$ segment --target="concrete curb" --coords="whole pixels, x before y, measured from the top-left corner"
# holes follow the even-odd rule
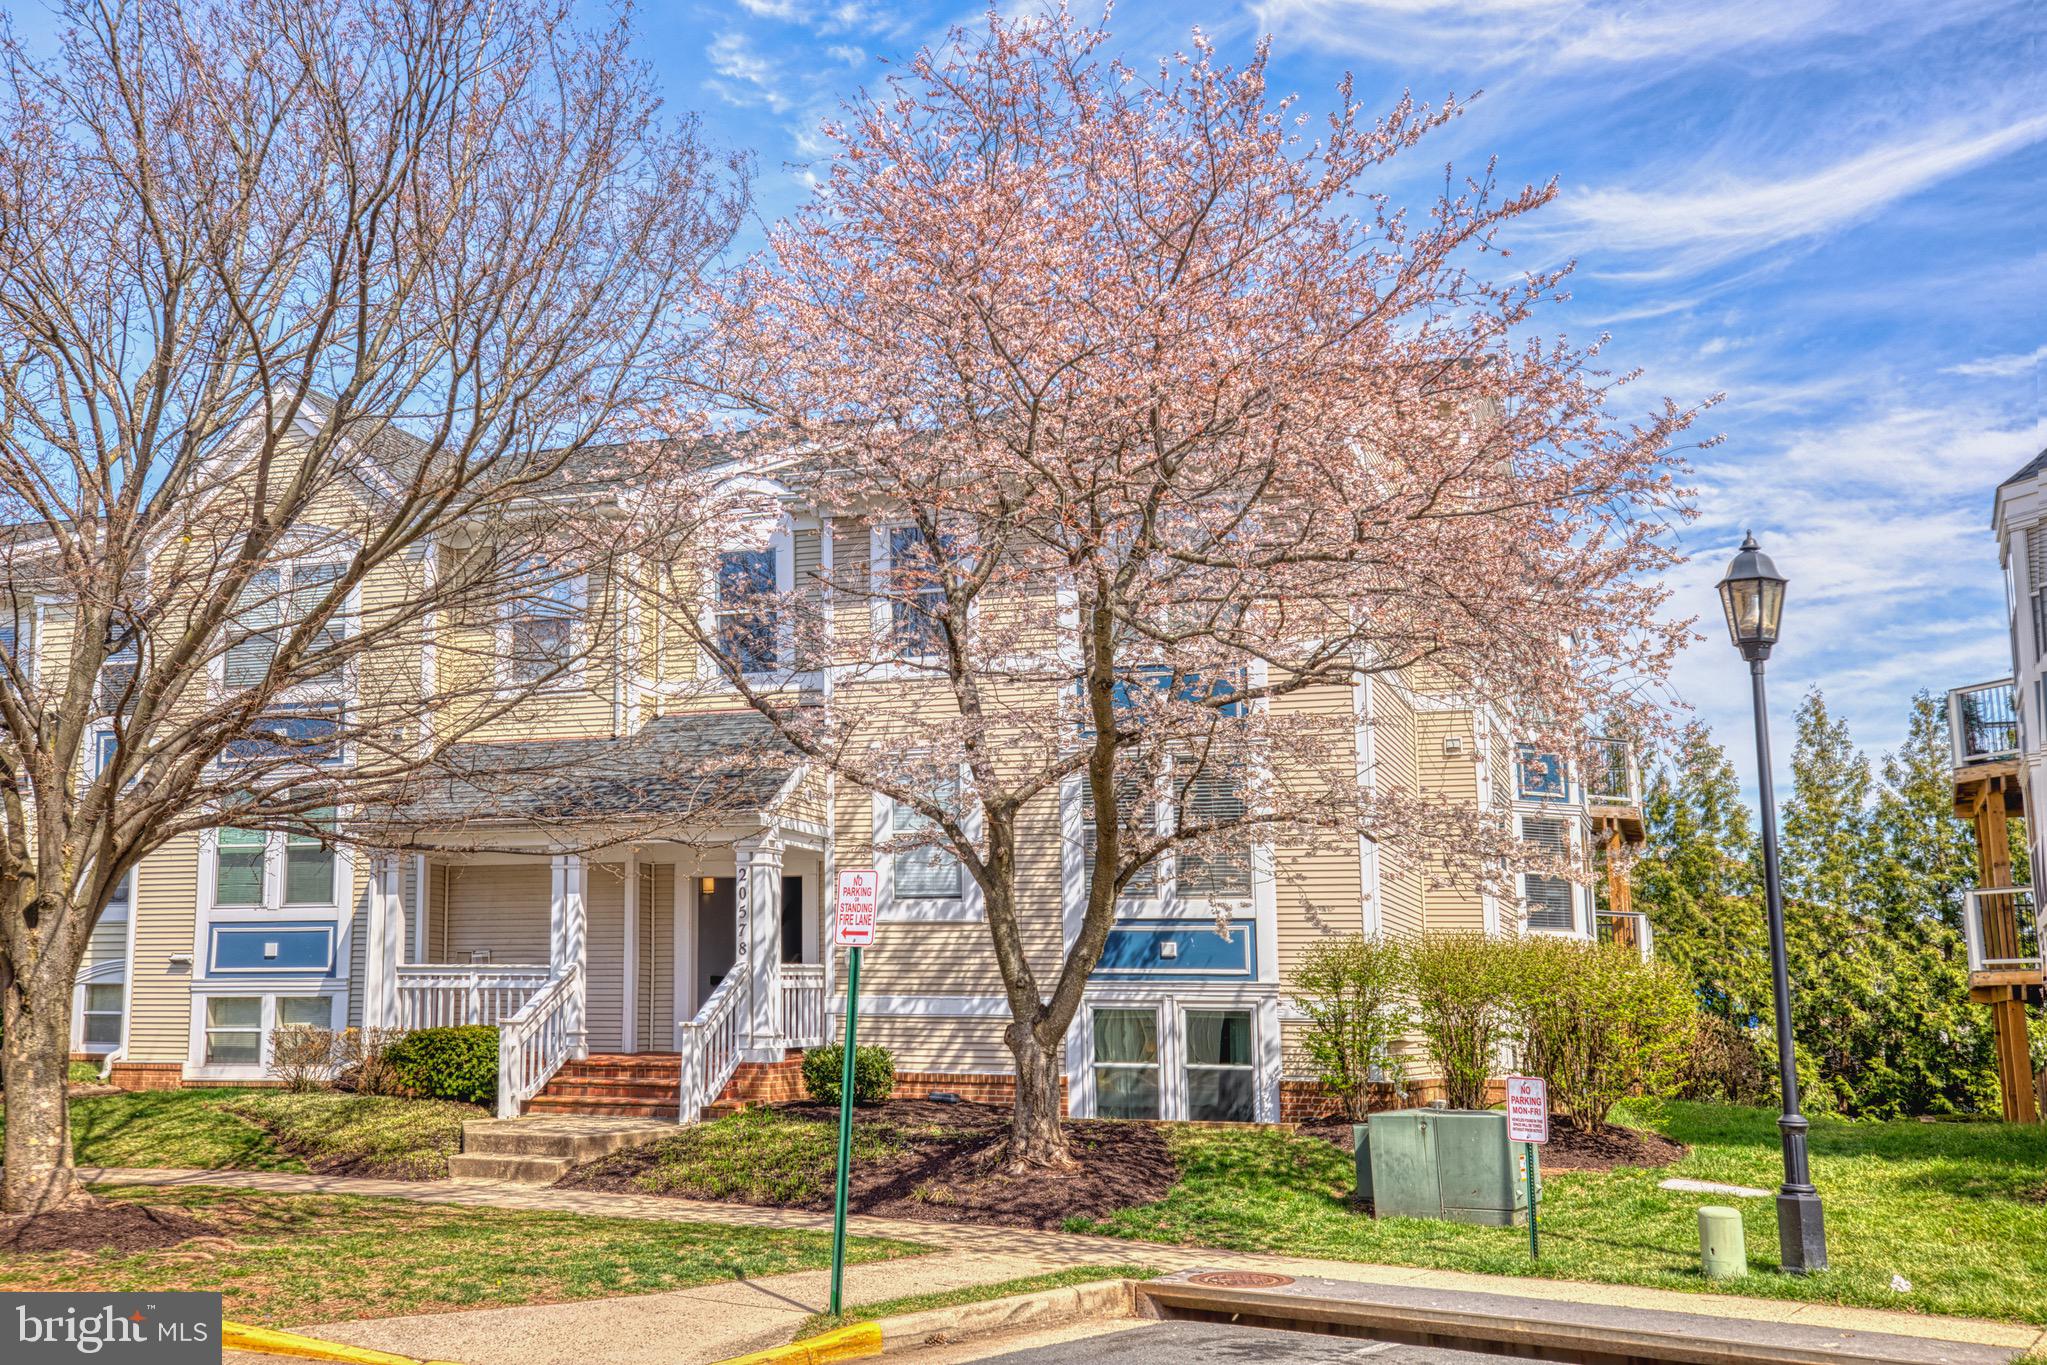
[[[347,1365],[452,1365],[448,1362],[421,1361],[416,1358],[307,1336],[228,1321],[222,1321],[222,1345],[224,1349],[324,1361],[343,1362]]]
[[[803,1341],[765,1349],[719,1363],[719,1365],[822,1365],[880,1355],[885,1349],[883,1331],[879,1323],[865,1322],[837,1329]]]
[[[873,1325],[880,1329],[883,1353],[1090,1318],[1131,1316],[1135,1311],[1138,1282],[1119,1278],[883,1318]]]
[[[1669,1311],[1299,1277],[1277,1287],[1221,1287],[1189,1281],[1201,1272],[1184,1272],[1134,1285],[1135,1312],[1146,1317],[1227,1322],[1514,1355],[1572,1352],[1698,1365],[2006,1365],[2024,1352],[1967,1342]]]

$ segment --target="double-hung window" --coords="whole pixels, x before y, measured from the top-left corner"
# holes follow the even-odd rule
[[[83,990],[81,1029],[81,1043],[91,1047],[117,1046],[121,1042],[123,1010],[123,986],[117,982],[87,983]]]
[[[777,556],[774,548],[729,551],[720,556],[716,573],[715,636],[718,649],[745,673],[770,673],[779,667],[778,643],[779,615],[774,604],[777,585]]]
[[[105,655],[95,682],[96,710],[100,715],[109,716],[124,712],[132,702],[132,693],[138,676],[140,631],[134,624],[115,615],[108,623]]]
[[[905,802],[891,802],[891,836],[899,840],[925,836],[933,841],[896,852],[891,856],[894,900],[961,900],[965,894],[963,865],[938,830],[935,822]],[[937,803],[950,807],[957,802],[960,786],[956,778],[942,785],[933,795]]]
[[[1160,1067],[1157,1010],[1150,1008],[1095,1008],[1092,1013],[1093,1056],[1092,1060],[1096,1115],[1103,1118],[1152,1119],[1161,1118]]]
[[[518,570],[525,589],[505,607],[501,637],[504,677],[512,683],[534,683],[572,672],[576,659],[578,623],[584,599],[584,580],[579,576],[562,575],[542,561],[529,561]]]
[[[0,589],[0,656],[5,658],[5,670],[0,675],[10,679],[26,680],[33,669],[34,653],[34,601],[10,589]]]
[[[1568,933],[1577,931],[1576,886],[1571,880],[1555,876],[1530,872],[1523,874],[1523,898],[1527,905],[1527,927],[1534,929]],[[1564,819],[1545,816],[1522,816],[1522,840],[1542,854],[1559,859],[1568,858],[1571,849],[1569,827]]]
[[[1199,770],[1177,785],[1179,797],[1177,816],[1179,828],[1220,827],[1217,838],[1203,842],[1200,850],[1184,847],[1177,858],[1176,891],[1180,898],[1211,901],[1248,899],[1251,894],[1251,855],[1243,823],[1247,810],[1234,774]]]
[[[1156,809],[1148,784],[1134,774],[1118,776],[1115,781],[1116,817],[1121,846],[1127,850],[1131,842],[1152,839],[1157,829]],[[1089,788],[1083,775],[1081,791],[1081,804],[1084,884],[1091,886],[1096,866],[1099,840],[1097,817]],[[1120,894],[1126,898],[1150,899],[1159,895],[1159,876],[1156,862],[1147,862],[1126,882]]]
[[[216,830],[215,849],[215,905],[232,907],[261,907],[265,902],[265,876],[268,836],[264,831],[229,827]]]
[[[942,578],[927,539],[919,526],[892,526],[887,533],[891,643],[901,654],[925,658],[943,652],[943,623],[946,601]]]
[[[1252,1013],[1248,1010],[1188,1009],[1184,1016],[1185,1075],[1187,1095],[1187,1117],[1193,1121],[1248,1122],[1255,1118],[1256,1072],[1252,1049]]]
[[[208,1065],[260,1065],[263,1057],[263,1023],[264,1001],[262,996],[213,996],[206,999],[206,1020],[204,1046],[204,1062]]]
[[[324,907],[338,904],[337,882],[338,858],[332,838],[313,831],[332,828],[336,814],[331,807],[307,812],[301,819],[313,829],[271,832],[230,827],[215,830],[214,865],[214,905],[227,908],[254,909],[315,906]]]

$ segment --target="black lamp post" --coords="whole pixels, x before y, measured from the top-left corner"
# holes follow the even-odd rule
[[[1764,675],[1765,660],[1778,639],[1786,582],[1749,534],[1718,585],[1731,637],[1751,666],[1762,837],[1782,1106],[1779,1122],[1785,1177],[1777,1198],[1781,1266],[1790,1273],[1803,1274],[1827,1268],[1822,1207],[1810,1178],[1806,1139],[1809,1123],[1800,1112],[1794,1048]]]

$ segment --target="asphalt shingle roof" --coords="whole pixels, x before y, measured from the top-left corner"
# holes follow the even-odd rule
[[[2022,481],[2035,476],[2047,469],[2047,448],[2043,450],[2012,476],[1999,485],[2001,487]]]
[[[779,793],[801,758],[768,722],[752,712],[663,716],[632,736],[457,744],[450,747],[438,768],[425,775],[412,798],[378,812],[374,819],[395,828],[445,828],[465,825],[617,819],[652,820],[665,824],[752,817]]]

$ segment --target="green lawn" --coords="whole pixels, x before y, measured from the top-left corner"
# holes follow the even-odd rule
[[[1113,1279],[1145,1280],[1158,1277],[1158,1270],[1134,1265],[1081,1265],[1036,1275],[848,1306],[842,1314],[816,1313],[807,1318],[793,1339],[802,1340],[851,1323],[934,1309],[981,1302]]]
[[[830,1264],[830,1236],[823,1233],[429,1205],[399,1200],[320,1195],[278,1195],[205,1187],[169,1189],[99,1189],[104,1198],[177,1209],[218,1226],[224,1240],[161,1251],[0,1255],[0,1286],[10,1290],[221,1291],[227,1317],[278,1327],[359,1318],[584,1299],[686,1288],[711,1282],[822,1268]],[[854,1237],[848,1244],[848,1261],[861,1262],[913,1255],[929,1249],[912,1243]]]
[[[351,1095],[334,1092],[295,1094],[273,1089],[189,1089],[90,1096],[70,1101],[74,1159],[84,1165],[238,1170],[325,1171],[406,1179],[432,1179],[446,1176],[448,1155],[458,1149],[462,1121],[485,1116],[478,1108],[446,1102]],[[4,1131],[4,1109],[0,1109],[0,1131]]]
[[[1348,1207],[1352,1159],[1326,1142],[1273,1130],[1170,1129],[1182,1181],[1166,1199],[1095,1222],[1074,1220],[1069,1229],[1149,1240],[1362,1261],[1755,1295],[2047,1323],[2047,1125],[1813,1122],[1813,1176],[1824,1200],[1832,1270],[1804,1280],[1778,1273],[1774,1201],[1719,1198],[1657,1189],[1671,1175],[1773,1189],[1782,1179],[1774,1112],[1674,1103],[1651,1115],[1618,1114],[1623,1121],[1655,1127],[1692,1147],[1689,1157],[1670,1167],[1545,1176],[1541,1262],[1530,1263],[1525,1229],[1483,1229],[1430,1220],[1372,1219]],[[1697,1274],[1696,1209],[1704,1203],[1731,1203],[1743,1211],[1752,1273],[1740,1280],[1710,1285]],[[1893,1273],[1912,1282],[1909,1292],[1891,1289]]]
[[[628,1150],[581,1169],[582,1179],[597,1180],[616,1173],[630,1173],[632,1186],[642,1191],[683,1197],[791,1207],[813,1206],[833,1196],[837,1154],[837,1127],[814,1118],[790,1115],[770,1108],[754,1108],[684,1129],[648,1147]],[[904,1134],[893,1125],[861,1115],[853,1127],[853,1166],[898,1154],[905,1145]]]

